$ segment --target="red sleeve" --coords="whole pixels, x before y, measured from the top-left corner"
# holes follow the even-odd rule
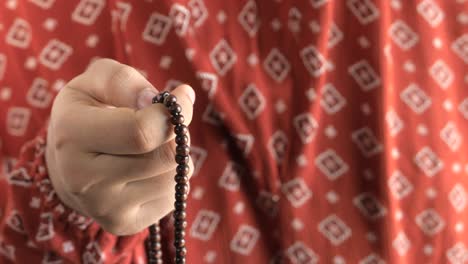
[[[117,237],[102,230],[96,223],[68,208],[59,200],[48,177],[44,154],[47,129],[42,129],[36,138],[26,143],[21,150],[18,161],[7,177],[0,180],[0,210],[1,214],[0,229],[0,262],[7,260],[17,263],[104,263],[143,263],[146,258],[144,252],[144,240],[147,235],[146,231],[133,236],[123,237]]]

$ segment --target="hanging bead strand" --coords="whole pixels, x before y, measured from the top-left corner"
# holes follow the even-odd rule
[[[190,149],[188,143],[188,128],[184,124],[184,116],[181,114],[182,110],[181,106],[177,103],[177,98],[173,95],[167,92],[162,92],[153,98],[152,104],[161,103],[168,109],[171,116],[170,121],[174,127],[176,147],[176,151],[175,160],[178,165],[176,169],[175,182],[175,201],[174,205],[175,209],[173,213],[174,221],[174,230],[175,264],[185,264],[187,251],[185,245],[185,230],[187,225],[186,216],[186,203],[189,187],[188,175],[190,170],[189,165],[189,157]],[[148,253],[149,257],[149,262],[158,264],[162,263],[162,253],[161,249],[159,225],[155,224],[149,227],[150,231],[150,235],[149,244],[150,248]]]

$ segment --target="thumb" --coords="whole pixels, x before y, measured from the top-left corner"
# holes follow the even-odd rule
[[[117,107],[125,107],[137,109],[141,109],[151,104],[151,98],[155,96],[158,91],[152,85],[139,71],[134,68],[110,59],[99,59],[92,63],[84,73],[76,78],[69,82],[68,86],[80,90],[94,99],[104,104]]]
[[[152,100],[157,94],[155,89],[151,88],[146,88],[142,90],[137,94],[137,98],[136,103],[137,109],[141,109],[146,107],[152,104]]]

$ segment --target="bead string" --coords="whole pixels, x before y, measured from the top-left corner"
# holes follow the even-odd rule
[[[174,205],[175,209],[173,213],[174,221],[174,232],[175,238],[174,243],[176,255],[175,256],[175,264],[186,264],[185,258],[187,251],[185,245],[185,229],[187,225],[186,218],[186,203],[189,187],[188,183],[189,163],[189,157],[190,149],[188,145],[188,128],[183,124],[184,120],[181,107],[177,102],[177,98],[168,92],[163,92],[153,97],[152,104],[161,103],[165,105],[171,115],[170,121],[174,126],[174,132],[176,136],[175,140],[176,144],[176,151],[175,160],[178,165],[176,169],[176,174],[174,178],[176,183],[175,188],[175,201]],[[161,240],[159,222],[149,226],[150,235],[147,247],[148,262],[151,264],[162,264]]]

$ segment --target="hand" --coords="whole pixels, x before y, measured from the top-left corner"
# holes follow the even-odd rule
[[[169,114],[162,104],[151,105],[151,98],[157,94],[157,90],[135,69],[109,59],[100,59],[91,64],[86,71],[69,82],[58,94],[53,104],[47,139],[46,158],[50,178],[59,197],[66,205],[79,212],[92,218],[106,230],[117,235],[128,235],[137,233],[168,214],[174,206],[176,164],[174,160],[176,143],[173,128],[168,119]],[[193,104],[195,97],[193,89],[186,85],[181,85],[172,92],[177,98],[185,118],[184,124],[188,125],[192,118]],[[190,164],[189,178],[192,174],[194,165]]]

